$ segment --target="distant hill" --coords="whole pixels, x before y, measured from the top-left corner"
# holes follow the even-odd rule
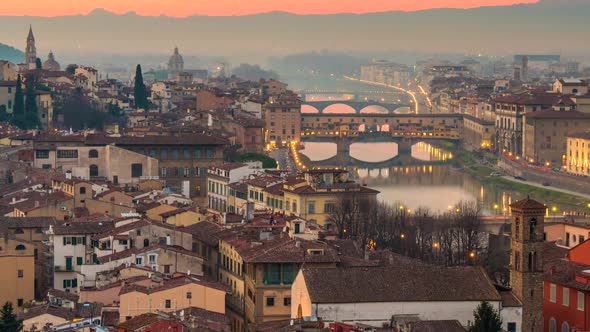
[[[15,64],[21,63],[25,61],[25,57],[23,52],[11,46],[0,43],[0,60],[7,60]]]
[[[268,57],[326,50],[353,55],[402,52],[488,54],[555,53],[578,55],[590,54],[587,31],[590,14],[590,0],[544,0],[539,3],[466,9],[436,9],[411,12],[398,11],[366,14],[300,15],[281,12],[273,12],[255,15],[218,17],[200,16],[177,18],[163,16],[145,17],[132,12],[120,15],[99,9],[89,14],[58,17],[24,17],[0,16],[0,41],[15,45],[24,45],[29,24],[33,25],[39,54],[45,56],[51,48],[58,57],[74,58],[72,61],[91,62],[93,56],[152,54],[160,55],[164,64],[176,44],[184,56],[225,56],[235,63],[259,63]]]

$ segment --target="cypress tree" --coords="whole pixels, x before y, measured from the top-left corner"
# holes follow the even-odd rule
[[[28,75],[26,81],[26,87],[25,110],[25,120],[27,128],[34,128],[38,127],[39,123],[38,116],[38,112],[36,96],[36,88],[37,84],[34,75]]]
[[[147,109],[148,105],[147,94],[146,87],[143,80],[142,69],[139,63],[136,68],[135,82],[134,89],[135,107],[140,108]]]
[[[24,115],[24,98],[22,88],[22,79],[20,75],[20,73],[17,78],[14,101],[13,114],[16,115]]]
[[[42,69],[42,62],[40,58],[36,58],[36,69]]]
[[[0,331],[9,332],[17,332],[21,330],[23,326],[23,319],[19,320],[16,316],[13,311],[13,307],[11,302],[6,302],[3,306],[0,313]]]

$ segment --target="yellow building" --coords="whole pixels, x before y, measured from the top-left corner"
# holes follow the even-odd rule
[[[147,218],[152,220],[159,221],[163,221],[161,214],[162,214],[176,210],[178,208],[171,205],[164,204],[163,204],[156,206],[145,211]]]
[[[195,307],[222,314],[226,312],[225,308],[226,288],[216,283],[208,282],[197,277],[186,276],[182,276],[167,280],[163,280],[160,286],[156,287],[146,287],[138,285],[130,285],[122,288],[120,294],[120,300],[119,313],[121,322],[128,320],[136,316],[146,313],[161,311],[166,312],[171,312],[191,307]]]
[[[196,223],[200,222],[206,219],[206,216],[202,214],[187,208],[179,208],[174,210],[165,212],[160,214],[161,219],[162,217],[162,222],[173,225],[178,226],[189,226]]]
[[[567,136],[567,152],[566,156],[567,160],[566,165],[568,172],[572,174],[589,176],[590,174],[589,156],[590,152],[590,132],[580,132],[582,133],[571,134]]]
[[[307,171],[304,175],[304,182],[300,179],[289,181],[283,184],[284,201],[285,212],[299,216],[311,222],[315,222],[329,229],[334,227],[333,223],[329,220],[331,214],[338,205],[344,200],[351,200],[353,199],[362,204],[363,201],[375,201],[379,191],[371,189],[354,182],[348,180],[348,172],[343,170],[326,169],[328,170],[313,170]]]
[[[0,236],[0,270],[3,271],[0,275],[0,303],[4,303],[9,301],[13,303],[14,308],[20,311],[25,303],[29,302],[34,299],[34,293],[35,287],[34,283],[35,275],[35,245],[31,242],[17,239],[7,233]]]

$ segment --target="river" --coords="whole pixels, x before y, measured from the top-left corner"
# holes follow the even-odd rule
[[[378,198],[383,201],[391,203],[400,203],[410,209],[427,208],[436,213],[443,213],[461,201],[477,201],[482,208],[484,214],[490,216],[502,216],[508,213],[510,204],[516,200],[526,197],[527,193],[514,190],[490,181],[481,181],[461,168],[456,168],[449,162],[453,160],[452,153],[421,142],[412,147],[412,159],[408,166],[398,166],[394,159],[397,155],[397,147],[395,143],[360,143],[352,144],[350,150],[350,157],[346,165],[327,165],[325,161],[336,155],[336,143],[304,142],[304,148],[299,152],[309,158],[312,162],[311,166],[318,165],[322,167],[346,167],[352,179],[380,191]],[[556,215],[565,211],[579,211],[581,207],[574,205],[560,204],[555,212],[549,212]],[[370,166],[376,164],[380,166]]]

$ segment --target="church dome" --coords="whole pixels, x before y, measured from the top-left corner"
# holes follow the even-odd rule
[[[182,56],[179,52],[178,47],[175,47],[173,55],[170,58],[168,64],[168,70],[171,71],[182,71],[184,68],[184,61]]]
[[[53,52],[50,52],[48,56],[48,58],[43,64],[43,69],[51,71],[57,71],[61,70],[60,64],[56,61]]]

